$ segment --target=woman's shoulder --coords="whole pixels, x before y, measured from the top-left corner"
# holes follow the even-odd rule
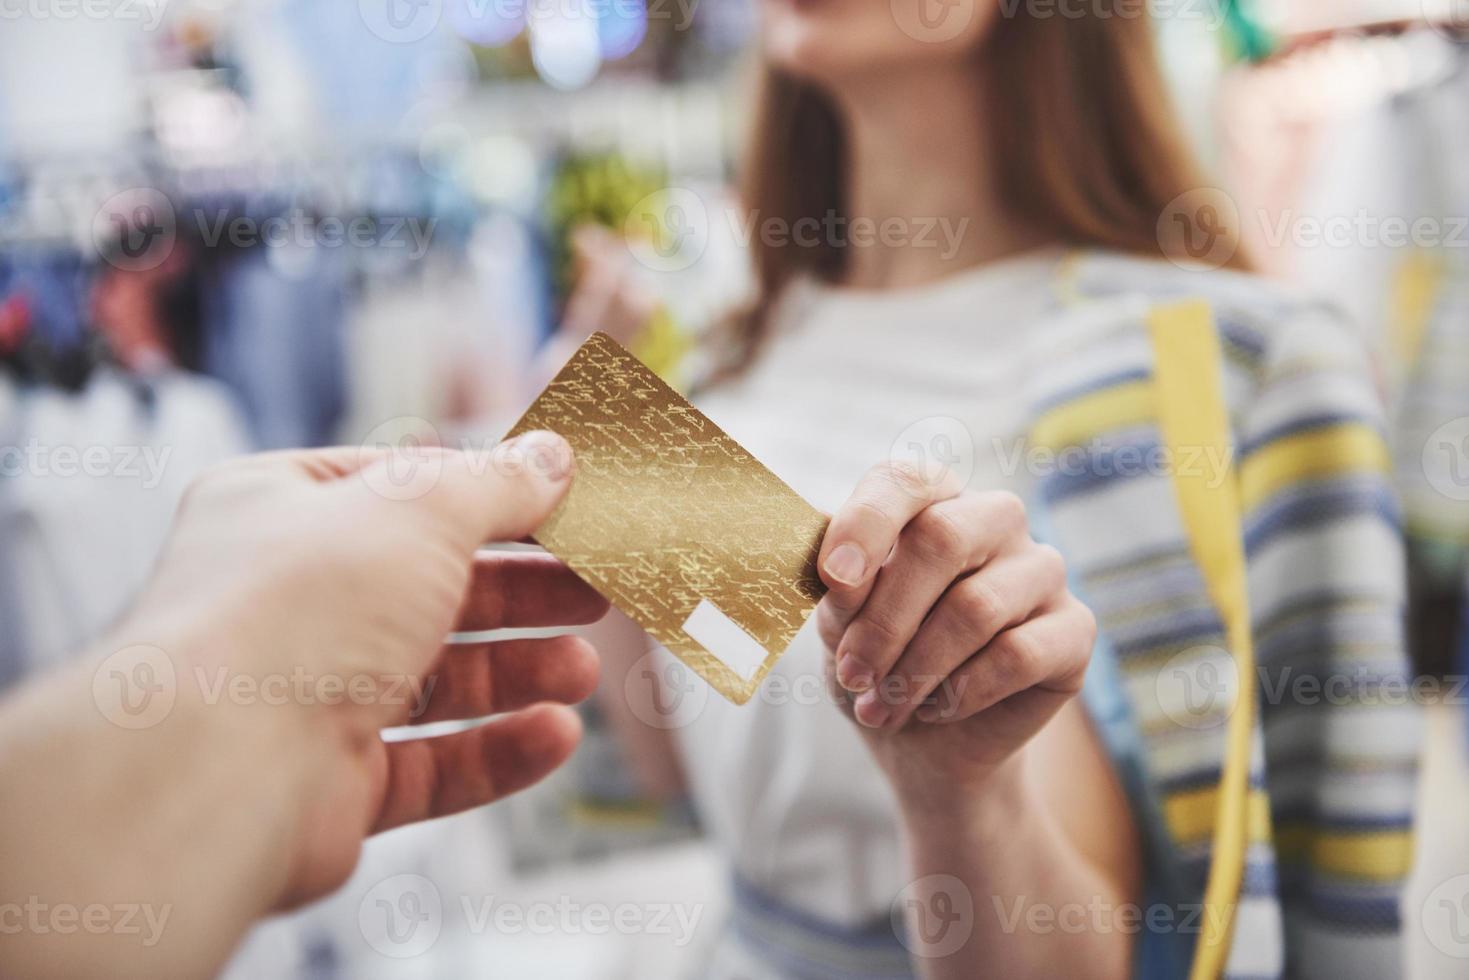
[[[1059,272],[1058,294],[1068,306],[1081,309],[1103,307],[1117,310],[1120,316],[1137,316],[1140,311],[1155,311],[1194,301],[1206,304],[1223,347],[1230,399],[1236,410],[1246,409],[1268,387],[1286,378],[1305,379],[1329,375],[1359,382],[1358,398],[1365,412],[1376,398],[1375,375],[1364,336],[1332,302],[1246,271],[1186,267],[1158,259],[1106,252],[1076,253]]]

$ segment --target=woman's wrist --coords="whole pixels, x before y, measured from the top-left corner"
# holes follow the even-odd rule
[[[905,826],[914,840],[970,840],[1012,836],[1014,827],[1034,813],[1037,799],[1027,762],[1027,751],[1023,748],[998,765],[979,770],[963,778],[907,778],[900,776],[893,780]]]

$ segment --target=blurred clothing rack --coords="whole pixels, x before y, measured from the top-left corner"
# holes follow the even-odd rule
[[[1242,60],[1258,63],[1274,60],[1343,36],[1370,37],[1401,35],[1428,28],[1448,40],[1469,41],[1469,18],[1455,12],[1454,0],[1344,0],[1259,0],[1220,0],[1224,23]]]

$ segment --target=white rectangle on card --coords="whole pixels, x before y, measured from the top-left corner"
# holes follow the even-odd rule
[[[759,672],[770,654],[753,637],[712,603],[706,599],[701,601],[682,625],[683,631],[744,681],[751,681]]]

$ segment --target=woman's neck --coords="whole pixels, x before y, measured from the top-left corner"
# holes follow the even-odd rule
[[[848,202],[852,224],[843,286],[868,289],[884,289],[926,284],[970,268],[1043,245],[1047,239],[1019,223],[1002,205],[987,145],[979,83],[973,67],[957,64],[874,77],[870,83],[835,94],[847,133],[849,161]]]

